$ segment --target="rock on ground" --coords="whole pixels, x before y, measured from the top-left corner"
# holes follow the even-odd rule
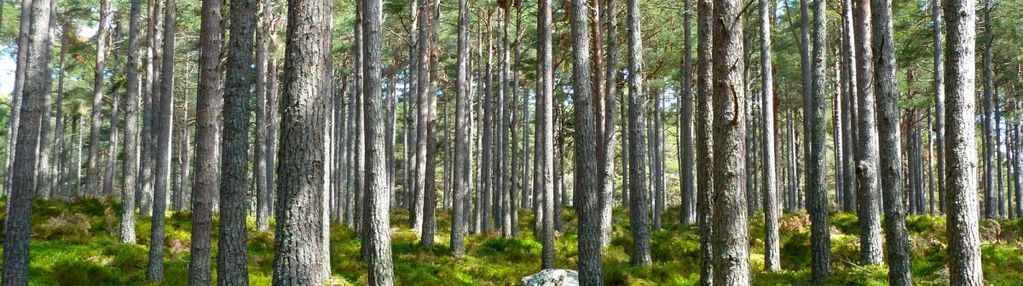
[[[522,280],[524,285],[529,286],[572,286],[579,285],[577,272],[573,270],[557,269],[545,269],[535,274],[523,278]]]

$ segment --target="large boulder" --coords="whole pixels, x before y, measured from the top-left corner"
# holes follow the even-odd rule
[[[547,269],[526,277],[522,278],[523,284],[527,286],[574,286],[579,285],[577,272],[573,270],[559,269]]]

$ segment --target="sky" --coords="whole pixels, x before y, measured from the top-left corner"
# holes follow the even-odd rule
[[[6,47],[3,49],[11,51],[0,54],[0,96],[4,97],[9,103],[10,95],[13,91],[15,78],[16,60],[16,53],[12,51],[16,49],[13,45],[10,47]],[[80,27],[77,33],[79,37],[88,39],[93,37],[97,31],[97,27],[94,25],[89,25],[86,27]],[[59,36],[58,34],[54,33],[50,36],[54,38]]]

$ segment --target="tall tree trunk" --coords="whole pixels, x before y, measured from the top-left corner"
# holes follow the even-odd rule
[[[119,150],[118,146],[119,140],[119,133],[118,122],[120,118],[118,115],[120,97],[122,97],[115,92],[111,96],[111,112],[109,120],[110,129],[108,157],[105,168],[107,168],[103,176],[102,193],[108,196],[112,196],[114,187],[115,177],[114,173],[117,165],[117,160],[119,157]],[[48,123],[48,118],[43,123]]]
[[[160,96],[160,81],[156,79],[160,77],[160,44],[159,40],[161,18],[160,11],[162,2],[158,0],[148,0],[147,31],[147,44],[146,81],[143,87],[146,91],[143,101],[143,129],[141,133],[143,137],[142,141],[140,165],[141,179],[142,186],[136,196],[141,214],[146,217],[152,216],[154,204],[154,167],[156,159],[157,140],[156,136],[158,119],[156,113],[157,106]],[[214,206],[218,205],[215,200]]]
[[[939,206],[941,213],[945,212],[945,146],[945,130],[944,126],[945,122],[944,116],[945,112],[945,78],[944,80],[945,70],[943,56],[944,25],[943,21],[942,6],[939,0],[931,0],[931,16],[933,32],[933,76],[934,80],[933,85],[935,97],[935,125],[933,129],[936,136],[934,141],[936,142],[936,169],[937,167],[936,175],[938,198],[940,202]]]
[[[884,192],[885,237],[887,254],[888,274],[888,282],[892,285],[912,285],[911,275],[908,236],[905,224],[906,213],[902,201],[903,197],[902,186],[902,153],[900,149],[901,134],[899,129],[900,119],[898,100],[899,96],[895,80],[896,64],[890,0],[871,0],[873,13],[873,49],[876,56],[873,61],[875,71],[873,76],[875,86],[874,95],[877,99],[878,132],[880,137],[880,154],[881,188]],[[910,125],[914,119],[910,116]],[[870,117],[864,113],[863,117]]]
[[[678,135],[681,194],[681,223],[686,224],[692,224],[696,222],[696,213],[694,209],[696,196],[695,192],[696,182],[694,175],[695,166],[694,161],[695,154],[693,136],[693,99],[692,86],[691,23],[691,0],[685,0],[683,14],[683,35],[684,39],[683,58],[681,73],[681,85],[679,105],[679,123]],[[762,0],[760,5],[765,5]],[[768,62],[770,62],[768,54]]]
[[[135,243],[136,239],[135,226],[135,193],[138,185],[139,173],[139,143],[138,114],[140,102],[139,94],[141,81],[138,74],[139,56],[139,35],[141,12],[141,0],[132,0],[130,4],[129,33],[128,40],[126,70],[125,137],[124,141],[126,157],[122,172],[124,177],[121,197],[122,205],[120,239],[121,243]],[[58,148],[62,143],[61,136],[57,135],[54,147]],[[56,130],[60,130],[60,115],[58,117]],[[60,158],[60,152],[55,149],[54,154],[59,154],[55,157]],[[58,113],[62,101],[58,100]],[[64,56],[62,51],[62,62]],[[193,257],[196,252],[192,252]]]
[[[946,165],[945,188],[948,192],[946,196],[947,224],[950,285],[983,285],[983,276],[981,266],[980,239],[978,226],[979,214],[978,209],[976,173],[977,167],[975,132],[975,78],[976,2],[971,0],[953,0],[946,2],[945,9],[948,48],[945,55],[945,76],[947,81],[945,86],[946,104]]]
[[[994,189],[993,158],[994,147],[992,131],[994,128],[994,123],[992,119],[994,115],[993,108],[993,82],[992,43],[993,39],[990,14],[992,7],[991,0],[984,0],[984,31],[985,31],[983,43],[983,96],[984,112],[983,119],[984,167],[983,171],[984,193],[984,208],[985,218],[994,218],[997,216],[996,201]]]
[[[378,0],[364,0],[363,5],[364,12],[362,35],[364,46],[364,85],[366,89],[364,111],[366,115],[366,144],[367,148],[366,179],[365,207],[366,219],[365,231],[370,245],[368,260],[370,285],[393,285],[393,280],[391,256],[389,200],[385,150],[381,90],[381,42],[382,2]]]
[[[455,149],[456,165],[454,169],[454,178],[455,185],[453,189],[454,195],[452,202],[452,218],[450,238],[451,255],[458,256],[464,255],[464,240],[465,230],[462,222],[464,214],[462,207],[462,203],[470,187],[468,180],[470,169],[468,157],[470,146],[470,142],[468,126],[470,120],[469,113],[470,105],[469,92],[470,88],[469,73],[469,14],[468,0],[459,0],[458,21],[458,57],[456,113],[457,113]]]
[[[579,255],[580,285],[598,285],[602,283],[602,273],[600,240],[599,177],[597,162],[597,146],[595,119],[592,104],[592,86],[589,56],[590,48],[587,16],[589,12],[587,5],[572,5],[570,14],[573,68],[573,95],[575,132],[574,175],[574,191],[578,197],[575,206],[579,216],[579,239],[578,243]]]
[[[222,48],[222,0],[203,0],[201,8],[201,20],[199,46],[199,74],[196,107],[196,143],[194,179],[192,190],[192,214],[191,253],[189,265],[189,283],[193,285],[211,285],[211,249],[213,198],[218,192],[220,184],[220,122],[223,103],[223,79],[219,65]]]
[[[698,5],[697,33],[698,37],[697,58],[697,93],[695,123],[696,135],[696,164],[702,166],[710,166],[713,162],[713,122],[712,98],[714,90],[713,83],[713,42],[714,18],[713,14],[714,0],[699,0]],[[713,222],[714,214],[714,177],[712,168],[698,168],[696,172],[697,181],[701,182],[697,186],[697,215],[700,231],[700,261],[701,265],[700,276],[700,285],[712,285],[713,278],[714,240],[712,239],[714,230]]]
[[[149,257],[146,279],[152,281],[160,281],[163,277],[163,264],[165,233],[165,214],[167,201],[166,197],[169,189],[171,152],[170,147],[171,135],[173,128],[173,118],[172,111],[174,88],[174,52],[176,24],[176,5],[175,0],[165,0],[164,30],[162,66],[160,85],[160,99],[153,104],[158,109],[154,115],[156,138],[156,148],[157,155],[153,169],[154,177],[153,209]]]
[[[430,92],[429,72],[430,56],[429,37],[430,15],[428,6],[429,0],[418,0],[419,11],[418,15],[419,23],[418,53],[417,88],[418,93],[417,98],[416,156],[415,160],[416,166],[415,187],[413,197],[413,206],[410,212],[411,225],[414,231],[421,236],[423,232],[423,228],[426,194],[425,186],[426,180],[426,169],[427,141],[428,107]]]
[[[857,191],[856,182],[856,162],[855,158],[856,146],[853,142],[857,135],[855,128],[856,122],[855,116],[857,97],[857,86],[854,29],[851,0],[843,0],[842,33],[841,37],[842,41],[842,79],[845,83],[843,87],[844,97],[842,101],[842,141],[846,142],[842,147],[844,170],[842,180],[844,194],[842,202],[843,210],[847,212],[854,212],[856,208]]]
[[[108,194],[100,193],[102,185],[102,178],[100,174],[99,156],[100,140],[99,136],[100,130],[103,100],[103,81],[105,70],[107,46],[107,39],[110,12],[108,0],[101,0],[99,4],[99,20],[96,37],[96,51],[93,84],[93,91],[90,123],[89,150],[89,154],[87,158],[87,176],[86,191],[88,196],[99,196]]]
[[[248,284],[247,234],[246,229],[248,174],[250,117],[249,108],[252,95],[253,79],[253,38],[256,19],[254,0],[231,0],[230,14],[231,36],[227,43],[227,59],[225,63],[226,74],[224,92],[223,137],[221,148],[223,155],[221,162],[222,177],[220,183],[220,211],[221,223],[219,229],[220,240],[217,257],[218,273],[218,284]]]
[[[880,216],[878,208],[878,142],[874,106],[875,99],[873,79],[873,65],[863,63],[873,63],[871,32],[871,10],[870,1],[864,0],[856,0],[854,8],[856,59],[859,68],[856,72],[857,79],[858,119],[858,134],[857,161],[858,213],[861,235],[860,239],[861,251],[861,263],[869,265],[874,265],[882,263],[880,228]]]
[[[825,122],[826,62],[825,56],[826,48],[826,9],[824,0],[815,0],[813,4],[813,20],[811,66],[812,73],[810,105],[804,107],[804,119],[809,125],[808,132],[805,136],[809,138],[807,147],[806,168],[808,210],[810,215],[811,223],[812,280],[816,283],[822,283],[831,275],[830,258],[831,245],[830,240],[830,226],[828,220],[828,201],[825,178],[826,163],[825,158],[826,151],[824,126]]]
[[[538,55],[539,59],[537,68],[538,84],[536,122],[536,147],[538,151],[538,163],[533,167],[539,170],[541,196],[533,199],[541,201],[543,218],[542,229],[542,269],[555,269],[555,208],[554,179],[553,116],[554,99],[553,94],[553,77],[552,26],[553,18],[551,0],[539,0],[538,5],[537,19],[538,35]]]
[[[281,112],[281,147],[278,154],[280,161],[277,184],[278,194],[276,212],[275,251],[273,284],[307,285],[324,283],[327,273],[323,273],[322,245],[320,233],[323,226],[323,170],[324,147],[323,136],[326,100],[322,83],[328,51],[324,43],[330,41],[322,31],[321,23],[330,19],[328,4],[318,0],[292,0],[288,6],[287,45],[286,44],[283,105]]]
[[[4,227],[4,239],[2,285],[28,285],[30,252],[29,253],[32,210],[32,202],[35,195],[35,169],[37,165],[37,155],[36,151],[39,146],[39,127],[45,114],[42,113],[43,106],[51,92],[52,82],[50,62],[52,55],[52,45],[50,35],[52,1],[23,1],[23,5],[28,4],[30,8],[22,11],[30,13],[29,24],[23,26],[23,31],[27,32],[26,49],[26,57],[19,61],[24,68],[25,82],[20,94],[15,93],[12,97],[22,97],[20,116],[12,168],[7,169],[14,171],[10,175],[11,180],[7,203],[6,220]]]
[[[714,285],[745,285],[749,283],[750,270],[748,260],[748,233],[744,179],[745,175],[743,171],[745,160],[743,141],[745,129],[745,95],[742,87],[744,64],[742,58],[743,21],[740,15],[741,6],[738,0],[727,0],[714,3],[714,18],[720,21],[714,28],[714,51],[713,55],[714,69],[714,134],[713,143],[716,160],[714,160],[714,204],[716,211],[722,211],[714,216]]]
[[[629,174],[630,178],[630,225],[634,243],[630,261],[633,266],[648,266],[652,264],[650,249],[650,228],[648,219],[648,206],[649,200],[645,183],[645,173],[643,161],[646,157],[642,137],[645,107],[644,90],[644,75],[639,0],[628,0],[628,51],[629,98],[630,164]],[[585,192],[579,188],[575,189]]]
[[[253,177],[256,187],[256,226],[258,230],[267,230],[269,226],[269,219],[270,213],[269,202],[272,197],[272,188],[267,179],[272,173],[268,172],[266,153],[268,136],[267,131],[267,119],[277,112],[268,108],[266,97],[269,92],[267,88],[269,62],[268,53],[272,28],[272,12],[271,1],[261,1],[257,3],[258,17],[256,25],[255,55],[256,79],[255,77],[256,109],[257,109],[255,122],[257,140],[255,141]]]
[[[11,99],[9,122],[5,152],[5,169],[2,194],[10,196],[13,183],[12,180],[14,175],[13,168],[14,161],[16,157],[18,133],[20,122],[23,98],[23,90],[26,78],[26,73],[28,68],[28,51],[30,43],[30,37],[33,12],[33,0],[21,0],[21,10],[17,47],[15,78],[15,84]],[[53,9],[52,6],[46,9]],[[62,50],[66,47],[62,46]]]
[[[420,238],[420,246],[427,248],[432,248],[434,243],[434,235],[436,231],[436,220],[437,190],[436,186],[438,141],[437,136],[437,88],[435,83],[437,75],[437,26],[439,22],[439,2],[428,0],[423,13],[424,17],[430,17],[430,21],[424,24],[429,30],[427,55],[429,64],[424,70],[424,75],[427,75],[427,83],[422,86],[427,101],[424,107],[426,112],[425,123],[425,137],[421,138],[422,144],[426,144],[425,165],[424,204],[422,222],[422,232]]]
[[[767,0],[759,0],[759,8],[761,52],[760,63],[762,89],[761,87],[763,131],[763,149],[764,155],[762,165],[764,171],[763,182],[763,205],[765,217],[765,271],[777,271],[781,269],[780,260],[780,244],[778,221],[780,214],[778,209],[777,196],[775,141],[773,65],[771,47],[771,9]]]

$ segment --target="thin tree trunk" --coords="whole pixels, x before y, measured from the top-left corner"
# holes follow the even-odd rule
[[[691,0],[685,0],[683,13],[684,37],[683,59],[681,71],[681,85],[679,105],[679,140],[679,156],[681,195],[681,223],[686,224],[694,224],[696,220],[696,213],[694,209],[696,196],[695,192],[696,182],[694,175],[695,166],[694,161],[695,154],[693,136],[693,96],[692,89],[691,22]]]
[[[642,135],[645,109],[644,88],[644,75],[639,0],[628,0],[628,26],[629,98],[630,164],[630,189],[631,199],[629,211],[630,215],[630,225],[634,243],[630,261],[633,266],[648,266],[652,264],[650,249],[650,228],[648,218],[648,203],[647,190],[645,179],[646,175],[643,162],[646,157]]]
[[[990,13],[992,8],[991,0],[985,0],[984,11],[984,31],[985,31],[983,43],[983,99],[984,109],[983,122],[984,164],[983,168],[984,196],[984,208],[985,218],[993,218],[997,217],[996,200],[994,190],[994,175],[993,170],[994,160],[993,156],[995,147],[992,133],[994,128],[993,115],[994,117],[992,91],[994,83],[993,79],[992,46],[993,37],[992,33]]]
[[[714,18],[713,14],[714,0],[699,0],[698,5],[697,33],[698,37],[697,58],[697,93],[695,123],[696,135],[696,164],[702,166],[710,166],[713,162],[713,136],[713,113],[712,104],[714,88],[713,83],[713,42]],[[700,284],[706,286],[713,283],[714,235],[714,177],[712,168],[697,168],[696,176],[699,183],[697,187],[697,218],[700,230]]]
[[[125,139],[124,139],[126,158],[122,171],[124,177],[121,196],[122,207],[120,237],[121,243],[135,243],[136,239],[135,226],[135,197],[139,176],[139,143],[138,114],[140,102],[139,94],[141,81],[138,74],[139,54],[139,35],[141,12],[141,0],[131,0],[130,7],[128,49],[126,68]],[[59,154],[58,148],[63,144],[61,138],[64,136],[55,136],[54,154]],[[61,120],[58,114],[56,130],[60,130]],[[58,100],[58,113],[62,102]],[[62,52],[61,62],[64,60],[64,53]],[[62,96],[59,91],[57,96]]]
[[[555,203],[554,183],[553,110],[554,105],[553,90],[553,56],[552,47],[553,31],[552,26],[553,18],[551,0],[539,0],[538,5],[537,19],[538,35],[538,55],[539,59],[537,68],[538,84],[536,122],[536,147],[538,151],[537,164],[533,167],[539,170],[541,196],[533,199],[541,201],[542,207],[542,269],[555,269]]]
[[[102,178],[100,175],[99,155],[100,141],[100,130],[103,100],[103,81],[105,70],[107,46],[107,39],[110,12],[108,0],[101,0],[99,4],[99,22],[96,37],[96,49],[93,85],[93,92],[90,122],[89,150],[89,154],[87,158],[87,176],[86,191],[88,196],[99,196],[107,194],[100,193],[102,185]]]
[[[171,152],[170,148],[171,134],[173,127],[173,118],[172,111],[174,88],[174,53],[176,22],[176,5],[175,0],[165,0],[164,31],[166,35],[163,40],[163,59],[160,86],[160,99],[153,104],[158,109],[154,115],[156,138],[156,149],[157,154],[153,169],[154,177],[153,209],[149,257],[146,279],[150,281],[160,281],[163,277],[163,265],[165,233],[165,214],[167,201],[166,197],[169,189]]]
[[[594,115],[591,74],[589,57],[590,47],[587,16],[589,13],[587,5],[572,5],[570,15],[573,68],[573,95],[575,132],[574,175],[574,191],[578,196],[575,207],[579,215],[579,276],[581,285],[601,285],[602,275],[600,236],[600,218],[599,199],[600,185],[597,161],[596,123]]]
[[[453,189],[454,195],[452,202],[452,219],[450,241],[451,255],[458,256],[464,255],[464,240],[465,230],[462,222],[465,215],[462,204],[470,187],[469,180],[470,166],[468,158],[470,146],[470,134],[468,126],[471,119],[469,112],[471,103],[469,97],[470,84],[469,79],[469,20],[469,13],[468,0],[459,0],[458,48],[457,101],[457,112],[455,157],[456,165],[454,173],[454,178],[455,185]]]
[[[771,48],[771,8],[768,0],[759,0],[759,5],[761,53],[760,61],[761,75],[762,118],[763,122],[763,149],[764,155],[762,167],[764,171],[763,184],[763,203],[765,218],[765,271],[777,271],[781,269],[780,260],[780,242],[778,224],[780,214],[777,203],[776,178],[775,131],[774,111],[773,66]]]
[[[931,0],[931,16],[934,42],[933,43],[933,60],[934,80],[933,85],[935,96],[935,124],[934,129],[936,136],[937,169],[936,173],[937,183],[937,190],[940,203],[939,206],[941,214],[945,212],[945,177],[946,173],[945,168],[945,130],[944,126],[945,122],[944,116],[945,112],[945,70],[943,57],[944,23],[940,0]]]
[[[15,84],[11,99],[9,125],[7,135],[7,142],[5,158],[5,169],[2,194],[9,196],[13,195],[7,191],[13,188],[12,180],[14,175],[13,168],[14,161],[16,157],[18,133],[20,125],[20,115],[23,98],[23,90],[26,78],[26,73],[28,68],[28,52],[30,41],[31,26],[33,13],[33,0],[21,0],[21,11],[17,47],[15,78]],[[52,6],[46,9],[53,9]]]

